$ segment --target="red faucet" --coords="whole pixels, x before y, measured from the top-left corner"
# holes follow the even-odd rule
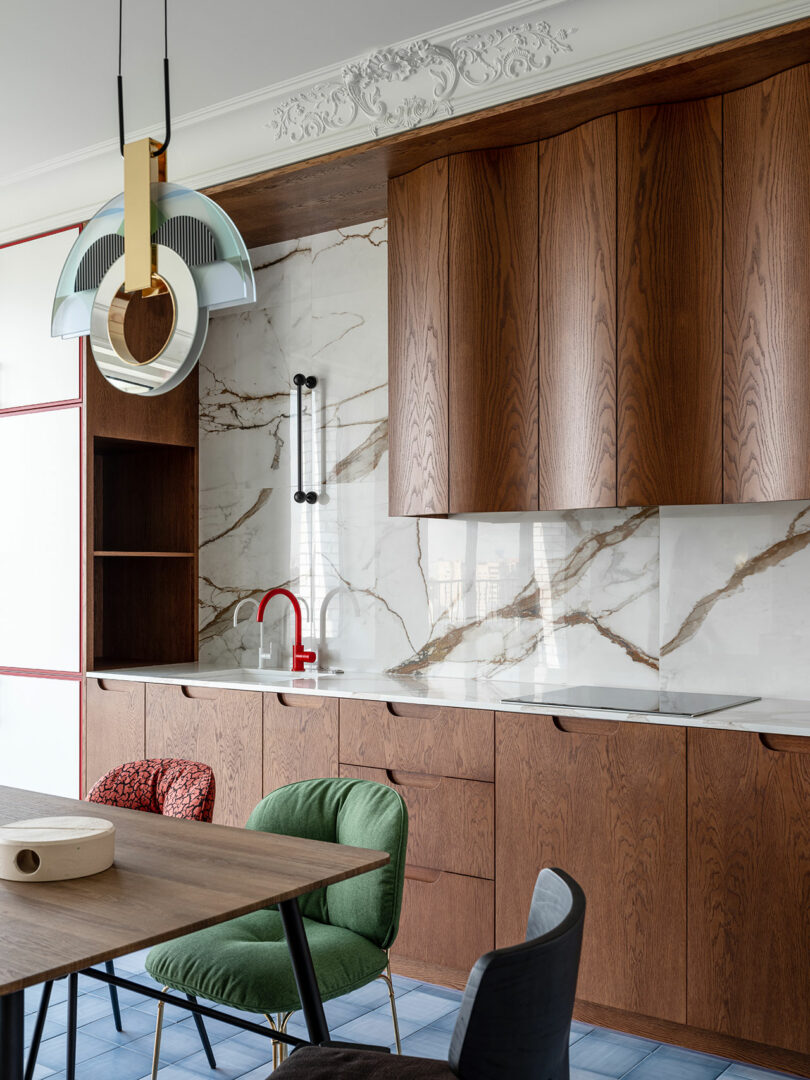
[[[262,623],[266,606],[270,599],[279,594],[288,598],[293,606],[295,617],[295,641],[293,647],[291,671],[296,672],[304,672],[304,663],[315,663],[317,654],[313,651],[305,650],[302,645],[302,616],[299,602],[292,592],[284,588],[275,588],[266,593],[260,602],[257,613],[257,621]]]

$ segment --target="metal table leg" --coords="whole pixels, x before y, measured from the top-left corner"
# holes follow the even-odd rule
[[[24,1039],[24,999],[23,990],[18,990],[0,997],[0,1076],[5,1080],[23,1080],[24,1072],[24,1055],[23,1051]]]
[[[279,902],[278,907],[289,951],[297,988],[307,1026],[310,1041],[317,1045],[329,1039],[329,1034],[313,964],[297,899]]]

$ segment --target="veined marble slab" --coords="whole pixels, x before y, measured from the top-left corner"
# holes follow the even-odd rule
[[[560,689],[561,684],[538,684],[485,679],[462,679],[445,677],[377,674],[332,674],[315,671],[300,675],[282,671],[256,671],[248,669],[219,670],[200,663],[183,664],[88,672],[88,677],[199,686],[221,689],[348,698],[546,715],[572,716],[620,721],[780,734],[810,735],[810,701],[768,699],[694,718],[596,709],[587,710],[556,706],[550,707],[516,704],[503,699]]]

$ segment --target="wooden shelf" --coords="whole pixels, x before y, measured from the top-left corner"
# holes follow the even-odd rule
[[[107,557],[164,558],[195,558],[195,552],[171,551],[137,551],[115,550],[97,550],[93,552],[95,557]]]

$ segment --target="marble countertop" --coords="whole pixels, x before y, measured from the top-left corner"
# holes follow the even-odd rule
[[[185,685],[207,686],[214,688],[340,697],[510,712],[548,714],[674,725],[780,734],[810,735],[810,701],[764,698],[759,701],[696,718],[603,710],[590,710],[506,703],[504,699],[537,694],[560,688],[563,684],[528,684],[503,680],[408,676],[354,673],[334,674],[314,671],[295,676],[288,671],[259,671],[248,669],[219,669],[197,663],[89,671],[88,677]]]

